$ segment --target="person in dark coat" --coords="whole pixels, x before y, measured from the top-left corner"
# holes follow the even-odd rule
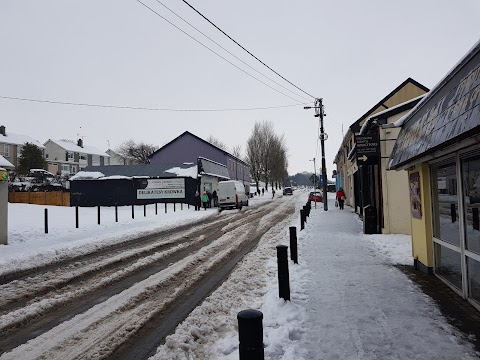
[[[201,199],[200,195],[198,191],[196,191],[194,199],[195,212],[196,211],[200,210],[201,206]]]
[[[208,197],[208,202],[207,207],[210,208],[211,208],[212,200],[212,194],[211,192],[207,190],[206,193]]]
[[[214,207],[217,207],[218,205],[218,199],[216,190],[214,190],[212,194],[214,205]]]
[[[343,210],[344,208],[344,204],[346,197],[345,193],[342,187],[340,187],[336,194],[336,199],[338,202],[340,210]]]

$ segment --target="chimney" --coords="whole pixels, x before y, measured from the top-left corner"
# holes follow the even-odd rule
[[[83,140],[82,139],[78,139],[77,144],[79,147],[83,148]]]
[[[3,134],[1,135],[6,136],[6,130],[5,126],[1,125],[3,126],[0,126],[0,134]]]

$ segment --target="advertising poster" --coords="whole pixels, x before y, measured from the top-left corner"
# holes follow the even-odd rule
[[[137,189],[137,199],[164,199],[185,198],[185,179],[181,178],[176,178],[174,179],[143,179],[141,185],[142,185],[140,189]]]
[[[418,172],[414,172],[409,175],[410,198],[411,202],[411,209],[412,217],[418,219],[422,219],[422,206],[421,202],[420,183],[420,176]]]

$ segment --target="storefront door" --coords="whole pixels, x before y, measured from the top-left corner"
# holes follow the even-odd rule
[[[480,309],[480,242],[479,219],[480,198],[479,194],[480,180],[480,160],[479,151],[458,153],[454,157],[444,160],[440,163],[431,165],[433,230],[434,252],[434,273],[448,283],[453,289]]]

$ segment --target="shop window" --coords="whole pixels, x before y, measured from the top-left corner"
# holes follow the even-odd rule
[[[471,251],[480,254],[480,228],[479,224],[480,200],[480,159],[478,157],[464,160],[462,164],[462,179],[464,195],[465,209],[466,209],[465,216],[465,221],[466,227],[465,231],[466,237],[466,248]]]
[[[459,213],[457,187],[457,176],[455,162],[450,164],[432,168],[432,201],[434,224],[433,233],[435,238],[460,247],[460,221],[462,221],[462,217]]]
[[[459,289],[462,289],[461,254],[437,243],[435,243],[435,273],[441,276],[453,285]]]
[[[467,258],[467,262],[469,287],[469,296],[475,300],[480,303],[480,263],[472,258]]]

